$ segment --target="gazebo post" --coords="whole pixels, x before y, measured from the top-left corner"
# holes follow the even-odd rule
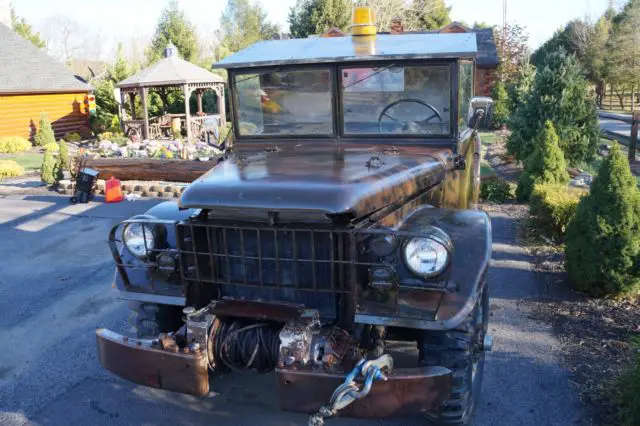
[[[191,132],[191,127],[190,106],[189,102],[190,98],[190,91],[186,83],[183,87],[185,107],[185,121],[187,133],[187,142],[191,142],[192,135]]]
[[[129,94],[131,106],[131,118],[132,120],[136,120],[137,119],[135,105],[135,99],[136,93],[134,92],[130,92]]]
[[[148,88],[142,88],[141,93],[141,101],[143,108],[144,117],[143,130],[143,135],[144,139],[148,139],[149,137],[149,122],[148,111],[147,100]]]
[[[197,97],[198,116],[202,115],[203,111],[202,101],[203,99],[203,90],[201,89],[197,89],[196,93]]]
[[[221,124],[223,127],[226,126],[226,108],[224,92],[224,85],[225,84],[221,83],[217,85],[217,88],[216,92],[218,99],[218,108],[219,114],[221,118],[222,123]]]

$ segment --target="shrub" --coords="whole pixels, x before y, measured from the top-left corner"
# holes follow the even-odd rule
[[[506,124],[510,114],[509,105],[509,96],[505,84],[499,81],[494,87],[492,94],[494,102],[492,120],[492,127],[495,129],[499,129]]]
[[[121,133],[122,127],[121,129],[120,121],[118,115],[113,115],[111,119],[110,124],[108,130],[113,133]]]
[[[486,201],[501,203],[514,198],[513,189],[510,183],[509,183],[503,179],[494,179],[483,182],[481,186],[480,198]]]
[[[617,378],[615,389],[617,390],[616,401],[619,408],[619,426],[635,426],[640,424],[640,358],[638,358],[633,366],[627,371]]]
[[[573,165],[583,161],[590,161],[595,154],[600,135],[596,103],[590,92],[590,85],[584,77],[582,69],[575,57],[566,54],[563,49],[548,56],[544,66],[537,70],[532,87],[520,100],[508,121],[509,128],[512,132],[508,140],[507,149],[520,161],[524,161],[533,153],[538,135],[542,132],[548,119],[553,122],[560,138],[560,146],[568,162]]]
[[[31,143],[27,139],[20,137],[2,137],[0,140],[0,153],[17,153],[26,151],[32,147]]]
[[[118,135],[111,138],[111,141],[121,147],[126,146],[130,141],[130,139],[126,137],[121,135]]]
[[[52,142],[56,143],[55,142],[55,136],[51,125],[46,114],[42,112],[40,119],[37,133],[35,137],[35,145],[40,146],[44,146]]]
[[[41,180],[46,183],[50,185],[55,184],[57,176],[57,171],[58,167],[56,158],[52,151],[46,149],[44,156],[41,168]]]
[[[59,144],[57,142],[53,141],[54,142],[47,143],[43,148],[45,151],[58,152],[60,148]]]
[[[12,160],[0,160],[0,179],[12,177],[16,177],[20,176],[24,173],[24,169],[19,164]]]
[[[589,194],[580,201],[575,215],[569,224],[566,237],[566,268],[573,285],[578,289],[597,296],[634,290],[640,282],[640,193],[636,185],[636,181],[630,170],[628,162],[618,146],[614,145],[609,156],[603,162],[593,183]]]
[[[566,164],[563,153],[559,147],[558,136],[556,133],[553,123],[547,120],[543,131],[536,140],[535,149],[534,151],[525,162],[525,170],[520,177],[516,193],[518,199],[522,201],[528,201],[535,185],[556,183],[557,184],[567,184],[569,181],[569,176],[566,170]]]
[[[99,141],[110,140],[113,138],[114,134],[111,132],[110,132],[106,131],[108,132],[103,132],[98,135],[98,137]]]
[[[64,139],[60,139],[58,143],[59,145],[58,165],[61,172],[69,169],[69,154],[67,145]]]
[[[67,132],[64,136],[64,138],[63,139],[68,142],[79,142],[82,140],[82,136],[77,132]]]
[[[535,222],[539,230],[557,241],[563,241],[569,222],[574,215],[580,200],[587,192],[583,189],[575,188],[560,184],[539,184],[535,186],[530,199],[530,213],[535,218]]]

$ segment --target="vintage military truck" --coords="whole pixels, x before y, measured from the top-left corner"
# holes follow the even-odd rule
[[[491,251],[491,228],[487,214],[474,209],[479,192],[481,144],[476,128],[490,101],[473,99],[475,34],[374,35],[263,41],[214,64],[228,71],[234,139],[219,163],[185,190],[178,203],[166,202],[113,228],[109,240],[117,270],[114,284],[122,298],[130,301],[137,338],[123,336],[102,328],[97,331],[99,359],[106,369],[136,383],[201,396],[216,386],[216,372],[243,370],[266,372],[274,370],[281,409],[314,413],[310,425],[334,414],[375,418],[421,412],[437,423],[469,424],[481,389],[485,352],[492,347],[487,331],[489,290],[486,279]],[[394,369],[386,341],[415,341],[418,350],[413,365]]]

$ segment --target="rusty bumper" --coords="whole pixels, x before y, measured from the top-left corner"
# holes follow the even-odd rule
[[[171,391],[200,396],[208,394],[209,390],[208,365],[206,353],[202,351],[187,353],[162,349],[151,340],[135,339],[125,337],[105,329],[98,329],[96,333],[99,359],[102,366],[109,371],[125,379],[139,384]]]
[[[443,367],[427,367],[423,368],[396,369],[387,381],[379,381],[374,383],[368,396],[355,402],[340,412],[341,416],[365,418],[382,418],[438,410],[449,396],[451,389],[451,371]],[[281,410],[310,413],[317,412],[319,408],[327,403],[336,387],[342,383],[344,376],[298,370],[277,369],[278,390]]]

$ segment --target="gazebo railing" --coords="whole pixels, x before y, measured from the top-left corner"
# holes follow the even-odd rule
[[[126,136],[137,136],[142,137],[145,120],[124,120],[122,124],[123,124],[124,132]]]
[[[189,124],[191,127],[191,133],[192,137],[196,139],[200,139],[204,138],[205,126],[205,121],[211,119],[216,120],[219,130],[222,126],[222,120],[220,114],[209,114],[211,115],[191,117],[189,119]]]

